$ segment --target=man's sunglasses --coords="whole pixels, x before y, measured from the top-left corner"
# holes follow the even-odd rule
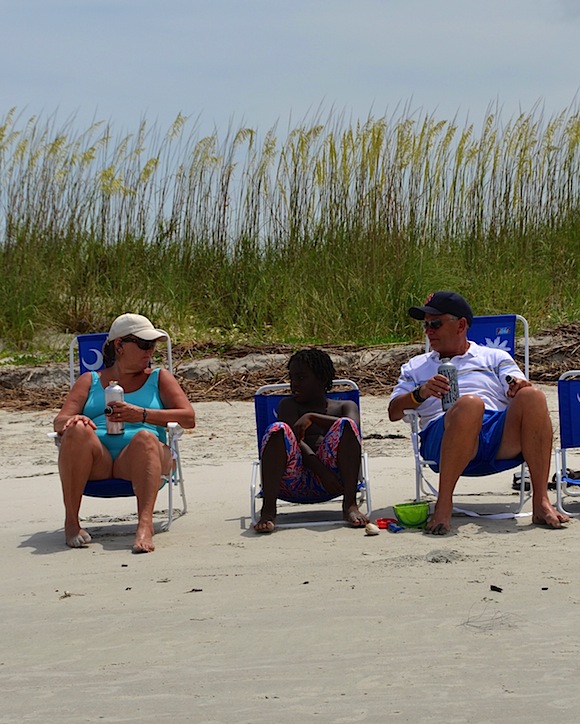
[[[121,342],[125,343],[129,342],[137,345],[139,349],[144,350],[150,350],[154,348],[156,344],[156,340],[147,340],[141,339],[137,337],[131,336],[126,336],[128,337],[121,338]]]
[[[429,321],[425,320],[422,323],[424,330],[427,331],[428,329],[435,330],[439,329],[446,321],[450,321],[449,319],[445,320],[446,319],[437,318]],[[452,317],[455,320],[459,318]]]
[[[428,321],[424,320],[422,323],[424,330],[427,331],[428,329],[435,330],[439,329],[443,324],[445,320],[438,318],[433,320]]]

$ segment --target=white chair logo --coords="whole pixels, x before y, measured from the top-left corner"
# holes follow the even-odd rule
[[[91,348],[88,350],[88,354],[93,353],[95,357],[95,361],[91,363],[87,361],[87,356],[83,357],[82,361],[85,368],[89,371],[98,371],[103,365],[103,357],[102,352],[95,348]]]
[[[487,337],[485,339],[485,346],[492,348],[502,349],[509,352],[509,344],[507,340],[501,340],[499,336],[498,336],[493,340]]]

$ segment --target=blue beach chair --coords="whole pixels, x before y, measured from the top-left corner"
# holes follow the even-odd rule
[[[516,326],[519,321],[521,325],[524,348],[524,373],[529,379],[529,325],[525,318],[517,314],[497,315],[475,316],[468,332],[468,339],[481,345],[503,349],[514,357],[516,345]],[[411,437],[415,467],[415,500],[420,501],[422,497],[432,495],[437,496],[437,489],[429,483],[423,472],[435,462],[423,458],[420,453],[419,422],[419,416],[416,410],[405,410],[405,420],[411,424]],[[516,511],[489,515],[483,517],[498,517],[507,518],[522,515],[521,511],[532,494],[526,490],[525,480],[529,478],[525,464],[514,461],[513,467],[520,466],[519,489],[520,494],[519,505]],[[454,507],[454,510],[475,517],[480,517],[476,512]],[[429,351],[429,343],[426,339],[426,351]]]
[[[277,411],[280,401],[290,395],[290,385],[286,383],[261,386],[256,392],[254,398],[258,451],[260,451],[262,438],[268,426],[277,420]],[[366,504],[366,514],[370,517],[372,511],[368,462],[368,455],[362,450],[359,477],[357,502],[360,508]],[[360,393],[358,387],[353,381],[344,379],[333,380],[333,389],[328,394],[328,398],[354,401],[360,409]],[[260,468],[261,463],[259,458],[253,461],[250,488],[251,507],[250,514],[252,526],[258,522],[257,501],[262,498]],[[283,522],[283,516],[278,515],[276,521],[276,527],[298,527],[345,524],[344,520],[336,518],[295,522]],[[324,503],[296,503],[290,499],[280,498],[284,502],[301,506],[314,506],[327,505],[328,501]],[[342,496],[332,499],[342,501]]]
[[[175,422],[171,422],[166,425],[167,443],[171,449],[175,462],[174,471],[168,476],[164,478],[163,485],[167,490],[168,496],[168,507],[167,520],[163,525],[163,530],[169,530],[172,522],[176,517],[183,515],[187,512],[187,506],[179,447],[179,440],[184,430]],[[107,338],[107,333],[80,334],[72,340],[69,349],[69,379],[71,388],[77,376],[88,371],[98,371],[103,368],[103,357],[102,350]],[[133,497],[134,493],[131,481],[118,478],[111,478],[100,480],[91,480],[87,482],[83,494],[90,497],[106,498]],[[167,345],[167,368],[173,374],[172,352],[171,341],[168,335],[165,340]],[[175,509],[173,502],[173,493],[174,486],[178,487],[182,503],[182,509]],[[48,433],[58,446],[59,441],[57,433]]]
[[[559,445],[555,449],[555,470],[557,499],[556,504],[558,511],[567,515],[576,516],[580,513],[572,513],[563,507],[563,496],[580,497],[580,479],[570,477],[567,468],[567,451],[575,450],[580,453],[580,370],[572,370],[561,374],[558,383],[558,400],[560,435]]]

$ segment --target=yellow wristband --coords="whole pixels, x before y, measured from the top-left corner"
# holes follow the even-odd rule
[[[416,404],[421,405],[424,401],[425,403],[425,398],[423,398],[420,394],[419,389],[420,391],[420,386],[417,387],[411,391],[411,395]]]

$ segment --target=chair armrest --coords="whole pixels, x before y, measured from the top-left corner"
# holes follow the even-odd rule
[[[418,429],[419,415],[416,409],[403,409],[403,421],[411,425],[411,426],[415,432]]]
[[[166,426],[167,438],[167,444],[171,451],[173,459],[177,459],[178,455],[178,442],[184,433],[184,429],[176,422],[168,422]]]
[[[174,445],[182,436],[185,431],[177,422],[168,422],[166,426],[168,445],[172,449]],[[47,437],[52,440],[57,447],[60,445],[61,435],[56,432],[48,432]]]
[[[168,422],[166,425],[166,429],[169,441],[176,441],[180,439],[184,433],[184,429],[176,422]]]
[[[419,420],[419,415],[416,409],[405,409],[403,412],[403,420],[411,426],[411,440],[415,457],[418,461],[420,458]]]

